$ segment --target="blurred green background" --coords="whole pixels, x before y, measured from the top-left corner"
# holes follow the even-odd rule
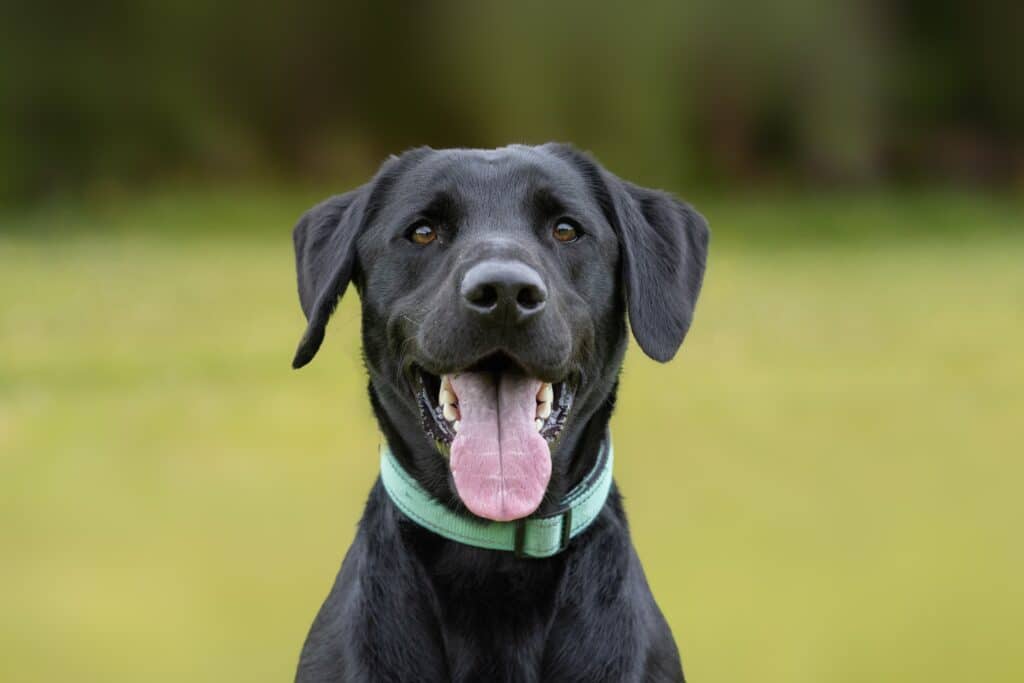
[[[318,361],[298,374],[288,364],[304,323],[296,298],[289,228],[311,203],[364,181],[383,157],[412,145],[500,146],[512,141],[573,140],[626,179],[675,191],[703,210],[714,232],[709,270],[695,325],[677,360],[663,367],[630,350],[616,418],[617,471],[640,554],[693,681],[1018,681],[1024,679],[1024,545],[1020,541],[1024,383],[1024,4],[1001,2],[697,2],[636,5],[478,2],[247,4],[148,1],[76,4],[46,0],[3,7],[0,39],[0,681],[289,681],[304,635],[330,585],[376,473],[377,436],[366,400],[354,294],[342,302]]]

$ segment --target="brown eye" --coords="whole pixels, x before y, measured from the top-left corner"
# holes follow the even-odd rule
[[[429,223],[419,223],[412,228],[409,237],[415,244],[426,245],[434,241],[437,237],[437,232]]]
[[[578,239],[581,234],[579,230],[574,224],[564,220],[557,223],[553,231],[553,234],[556,239],[561,242],[572,242]]]

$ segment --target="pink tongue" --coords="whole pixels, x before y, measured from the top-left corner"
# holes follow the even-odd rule
[[[548,444],[535,428],[536,396],[542,384],[539,380],[517,375],[482,373],[464,373],[451,376],[460,414],[459,430],[451,446],[450,465],[458,495],[469,510],[478,516],[498,521],[507,521],[525,517],[537,509],[545,492],[552,471]]]

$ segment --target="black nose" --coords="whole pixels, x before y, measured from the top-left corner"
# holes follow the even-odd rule
[[[497,322],[510,323],[520,323],[539,314],[546,306],[547,290],[538,272],[521,261],[487,260],[474,265],[465,273],[460,288],[463,304],[474,313]]]

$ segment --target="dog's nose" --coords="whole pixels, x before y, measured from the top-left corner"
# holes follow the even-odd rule
[[[474,265],[465,273],[460,288],[464,306],[477,315],[501,322],[522,323],[538,314],[546,307],[547,289],[538,272],[521,261],[487,260]]]

